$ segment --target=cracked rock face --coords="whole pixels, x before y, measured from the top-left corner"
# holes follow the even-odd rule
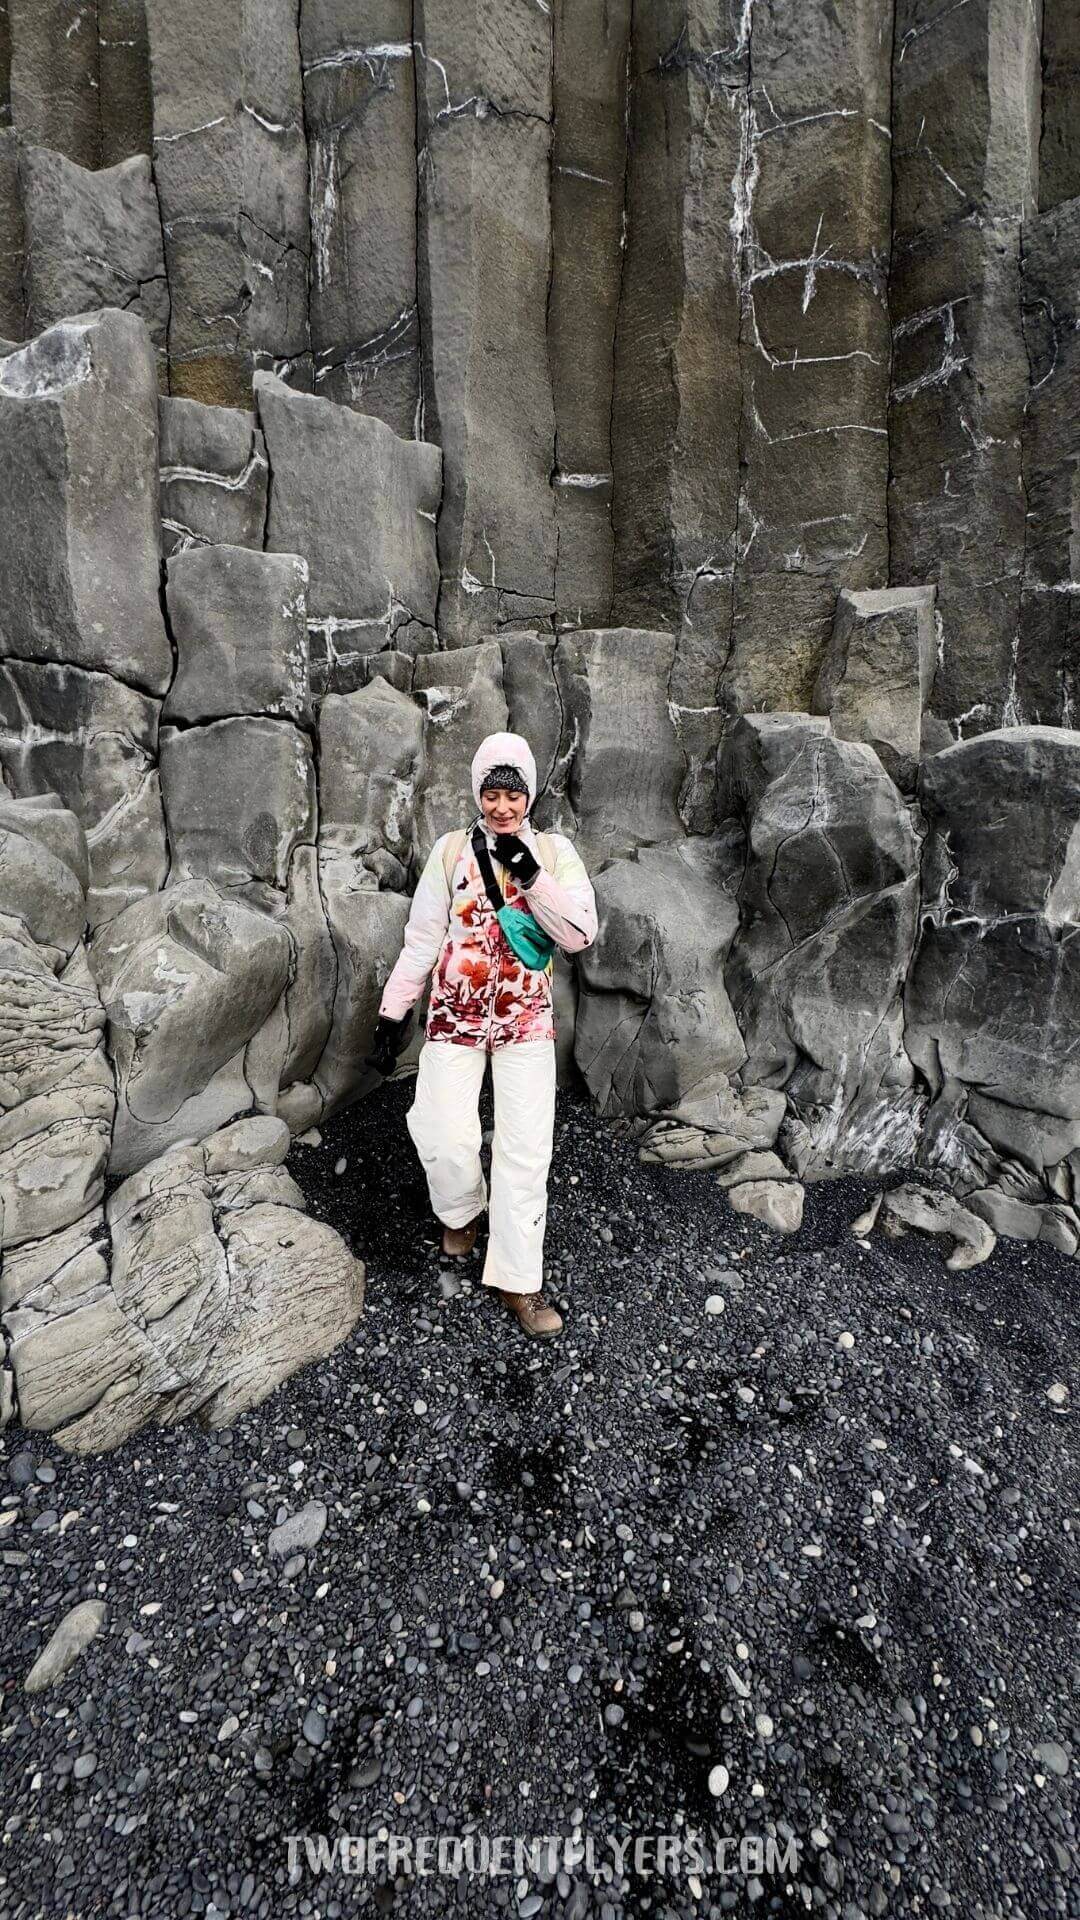
[[[315,392],[376,416],[403,437],[413,434],[419,398],[419,328],[416,245],[417,192],[415,79],[412,0],[385,0],[375,13],[360,13],[346,0],[321,0],[300,7],[304,113],[309,155],[311,238],[310,320]]]
[[[177,1140],[208,1133],[254,1104],[253,1090],[244,1074],[246,1049],[276,1005],[288,980],[291,947],[285,930],[269,918],[220,892],[206,879],[190,879],[135,904],[97,933],[89,957],[109,1022],[109,1046],[117,1077],[118,1106],[111,1165],[120,1173],[140,1166]]]
[[[438,573],[435,545],[435,513],[439,498],[441,456],[438,447],[400,439],[383,422],[314,397],[296,394],[270,374],[258,374],[254,386],[273,475],[266,544],[271,551],[303,554],[309,566],[308,612],[313,631],[321,635],[323,645],[314,652],[316,692],[350,691],[350,683],[338,684],[338,661],[392,643],[398,630],[414,623],[434,634]]]
[[[92,974],[82,940],[88,860],[81,826],[52,796],[14,801],[0,791],[0,1424],[16,1416],[77,1452],[114,1447],[148,1422],[165,1423],[197,1414],[208,1424],[228,1422],[264,1397],[296,1368],[323,1356],[351,1331],[363,1303],[363,1268],[329,1227],[305,1219],[302,1197],[283,1165],[290,1138],[286,1122],[265,1111],[221,1127],[221,1118],[253,1106],[259,1094],[252,1045],[235,1055],[246,1033],[252,1040],[287,987],[297,995],[284,1028],[297,1072],[321,1052],[325,1031],[304,1034],[302,996],[315,990],[309,961],[289,972],[290,933],[198,883],[179,884],[120,917],[94,944]],[[103,1205],[107,1162],[114,1173],[136,1168]],[[296,924],[303,918],[303,883],[289,889],[288,908]]]
[[[739,920],[735,896],[739,859],[729,840],[720,835],[711,840],[698,837],[640,848],[635,859],[616,858],[606,863],[594,880],[601,929],[596,942],[583,956],[575,1041],[576,1058],[599,1109],[607,1114],[665,1112],[692,1104],[706,1088],[737,1074],[745,1059],[745,1049],[724,984],[724,962]]]
[[[179,880],[202,875],[228,886],[256,879],[282,889],[295,846],[315,839],[315,777],[310,743],[304,734],[289,722],[257,716],[239,716],[181,729],[163,727],[160,742],[162,790],[173,860],[170,878]]]
[[[1017,722],[1012,650],[1017,628],[1026,532],[1021,453],[1025,407],[1031,376],[1021,325],[1020,270],[1024,220],[1035,212],[1040,114],[1040,50],[1036,15],[994,6],[932,11],[919,0],[898,0],[893,45],[893,246],[890,284],[893,366],[889,427],[889,576],[895,584],[935,583],[945,639],[934,710],[963,732]]]
[[[320,710],[320,762],[321,844],[354,852],[381,877],[382,884],[403,888],[414,856],[414,798],[419,785],[424,724],[422,708],[388,681],[378,677],[353,694],[325,697]]]
[[[237,0],[221,0],[180,12],[166,0],[149,0],[146,8],[153,101],[154,161],[172,303],[170,354],[172,393],[207,402],[249,406],[251,373],[256,365],[297,361],[299,382],[311,386],[306,296],[310,231],[297,28],[298,0],[268,0],[256,10]]]
[[[151,694],[163,693],[173,665],[159,602],[159,530],[157,377],[147,326],[135,315],[110,309],[53,325],[26,346],[0,360],[0,656],[100,670]]]
[[[165,555],[194,546],[219,544],[262,549],[265,524],[268,471],[263,435],[249,413],[171,396],[160,401],[161,504]]]
[[[906,1085],[913,1076],[902,1047],[902,992],[915,938],[918,891],[918,843],[908,810],[872,749],[860,743],[836,740],[824,723],[800,716],[747,716],[733,729],[725,749],[724,783],[732,805],[745,821],[746,858],[739,894],[740,923],[726,968],[726,982],[747,1050],[742,1083],[784,1087],[800,1127],[795,1143],[801,1170],[836,1159],[861,1136],[859,1117],[887,1087]]]
[[[1070,727],[1080,709],[1080,614],[1074,496],[1076,460],[1080,444],[1080,303],[1075,265],[1080,252],[1080,199],[1072,199],[1025,226],[1023,246],[1023,322],[1032,380],[1024,415],[1022,479],[1029,520],[1018,629],[1014,648],[1010,687],[1012,701],[1007,717]]]
[[[170,310],[158,205],[148,156],[142,153],[95,172],[79,166],[58,153],[30,146],[23,149],[19,164],[27,246],[27,328],[34,334],[67,316],[106,306],[135,311],[145,319],[155,348],[162,359],[166,353]]]
[[[537,8],[501,8],[485,0],[424,0],[414,10],[414,33],[421,55],[416,74],[418,142],[418,263],[423,351],[424,432],[442,445],[446,466],[443,503],[439,517],[440,627],[445,645],[462,646],[504,626],[531,626],[554,613],[556,533],[551,477],[554,417],[546,332],[551,234],[549,193],[552,134],[552,29],[550,13]]]
[[[1076,1040],[1078,976],[1074,932],[1080,921],[1080,735],[1062,729],[1035,728],[986,734],[939,754],[922,768],[921,797],[930,827],[921,945],[907,993],[908,1049],[935,1093],[947,1080],[960,1082],[1012,1107],[1037,1110],[1064,1120],[1080,1111],[1080,1061]]]
[[[196,1409],[224,1419],[353,1323],[357,1277],[340,1244],[303,1220],[278,1151],[285,1136],[365,1092],[372,1024],[429,847],[473,812],[469,765],[485,732],[525,733],[539,768],[534,824],[570,835],[593,873],[602,914],[596,945],[555,968],[559,1063],[663,1165],[710,1167],[738,1210],[797,1231],[805,1177],[914,1170],[993,1231],[1080,1247],[1080,1105],[1072,956],[1077,906],[1078,215],[1072,26],[1036,8],[774,2],[701,9],[406,1],[248,0],[9,0],[12,124],[0,129],[0,1416],[30,1419],[87,1448]],[[401,1068],[416,1064],[425,1002]]]
[[[829,716],[836,737],[862,741],[871,746],[898,786],[907,793],[914,790],[937,662],[933,588],[894,588],[862,593],[839,593],[832,631],[815,688],[812,710]]]
[[[88,911],[92,924],[99,924],[164,884],[168,861],[157,758],[158,702],[110,675],[73,666],[0,660],[0,760],[22,796],[57,794],[83,824],[89,861]]]
[[[177,669],[162,710],[163,721],[189,724],[242,715],[278,717],[309,726],[312,722],[305,598],[308,576],[307,564],[299,555],[255,553],[243,547],[211,545],[175,555],[167,570],[167,601],[171,628],[178,654]]]

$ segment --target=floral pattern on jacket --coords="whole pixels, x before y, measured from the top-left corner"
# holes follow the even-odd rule
[[[556,1038],[551,967],[530,969],[514,953],[486,893],[476,856],[467,837],[457,862],[448,896],[442,858],[446,835],[433,848],[413,900],[404,948],[383,990],[378,1012],[397,1019],[420,997],[429,974],[432,980],[425,1030],[427,1039],[493,1049],[512,1043]],[[551,834],[557,860],[554,875],[542,870],[524,890],[505,869],[495,866],[506,904],[528,912],[565,951],[577,951],[593,943],[597,930],[596,904],[588,875],[573,845],[563,835]],[[526,822],[521,836],[539,858],[532,829]]]
[[[455,871],[448,931],[434,971],[425,1030],[427,1038],[495,1049],[508,1043],[555,1038],[550,965],[543,969],[528,969],[516,956],[488,899],[475,855],[467,841]],[[527,895],[507,872],[498,876],[506,904],[528,912]]]

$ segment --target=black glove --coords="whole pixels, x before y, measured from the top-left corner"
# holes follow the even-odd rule
[[[508,868],[520,886],[527,889],[540,870],[540,865],[525,842],[515,834],[501,833],[496,836],[494,850],[496,860]]]
[[[376,1019],[372,1048],[362,1063],[386,1078],[392,1073],[397,1059],[407,1043],[411,1012],[395,1021],[381,1015]]]

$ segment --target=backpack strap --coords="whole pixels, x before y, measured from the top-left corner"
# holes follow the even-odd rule
[[[556,866],[557,856],[554,844],[549,835],[538,831],[536,835],[537,845],[542,865],[549,874],[553,874]]]
[[[443,864],[448,890],[452,887],[453,875],[465,842],[467,830],[463,829],[448,833],[443,850]]]

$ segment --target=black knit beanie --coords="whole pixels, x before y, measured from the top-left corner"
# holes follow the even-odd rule
[[[523,794],[528,797],[529,789],[527,781],[519,768],[511,763],[502,763],[492,767],[485,775],[480,784],[480,792],[500,788],[509,792]]]

